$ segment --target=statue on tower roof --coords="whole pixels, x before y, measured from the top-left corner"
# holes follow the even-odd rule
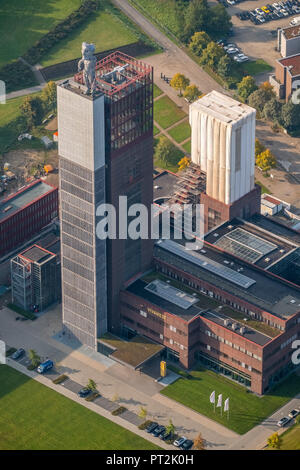
[[[78,63],[78,71],[83,70],[83,75],[84,83],[87,88],[86,94],[93,94],[95,87],[95,72],[96,58],[94,55],[95,49],[95,45],[84,42],[82,44],[82,57]]]

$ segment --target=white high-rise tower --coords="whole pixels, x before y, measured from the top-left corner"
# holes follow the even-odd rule
[[[190,123],[192,131],[192,161],[199,165],[206,174],[206,194],[212,198],[227,205],[232,204],[254,189],[255,147],[255,126],[256,110],[250,107],[216,91],[212,91],[194,103],[190,107]]]

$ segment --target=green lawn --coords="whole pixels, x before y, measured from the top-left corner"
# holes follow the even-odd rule
[[[300,425],[295,424],[295,425],[290,428],[285,432],[281,435],[282,441],[282,445],[279,450],[300,450]],[[270,450],[270,448],[267,449]]]
[[[247,389],[240,385],[235,383],[228,379],[209,370],[199,368],[191,372],[192,379],[180,378],[174,383],[163,389],[161,393],[181,403],[218,422],[240,434],[244,434],[256,425],[269,416],[293,397],[300,391],[300,377],[294,374],[279,385],[269,394],[259,397],[247,391]],[[209,401],[210,393],[215,390],[216,395],[222,393],[224,401],[228,396],[230,399],[230,418],[228,421],[227,416],[220,417],[220,408],[218,408],[214,414],[213,406]]]
[[[271,71],[273,68],[267,63],[262,59],[258,59],[255,61],[251,61],[241,64],[240,63],[240,68],[248,74],[252,76],[256,75],[260,73],[267,72]]]
[[[162,169],[166,169],[172,172],[176,173],[178,170],[178,163],[183,156],[184,156],[180,149],[174,145],[173,144],[173,148],[172,157],[166,162],[162,160],[158,159],[154,157],[154,167],[157,167]],[[154,145],[156,145],[159,139],[155,137],[154,141]]]
[[[160,449],[144,439],[89,410],[83,406],[67,398],[5,365],[0,365],[0,450],[137,450],[142,449],[149,450]]]
[[[153,134],[154,136],[160,133],[160,131],[154,124],[153,129]]]
[[[178,121],[182,119],[186,116],[185,112],[180,109],[169,97],[164,96],[154,102],[154,121],[158,122],[159,125],[164,129],[165,129],[176,123]]]
[[[86,23],[72,32],[67,38],[61,41],[51,49],[49,53],[44,56],[41,62],[42,66],[46,66],[80,57],[81,53],[81,45],[83,41],[92,42],[96,45],[96,52],[104,51],[135,42],[139,39],[139,34],[137,29],[128,18],[124,17],[122,13],[111,5],[111,3],[105,0],[105,9],[100,9],[88,19]]]
[[[261,188],[262,195],[264,193],[268,194],[272,194],[270,190],[265,186],[260,181],[256,180],[255,183],[258,184]]]
[[[80,6],[82,0],[1,0],[0,7],[0,29],[1,33],[0,40],[0,48],[1,52],[0,59],[0,68],[5,64],[14,60],[23,54],[39,39],[57,24],[69,15],[69,14]]]
[[[154,98],[156,98],[164,93],[162,91],[157,85],[154,84],[153,87],[153,94]]]
[[[170,130],[169,129],[168,133],[177,143],[181,143],[182,142],[191,136],[191,130],[188,119],[187,121],[181,123]]]
[[[176,0],[164,0],[160,1],[154,0],[129,0],[135,6],[139,6],[146,14],[148,16],[155,20],[159,24],[167,28],[176,35],[179,31],[179,27],[175,11],[175,6]]]
[[[182,146],[186,151],[187,153],[191,154],[191,141],[189,141]]]

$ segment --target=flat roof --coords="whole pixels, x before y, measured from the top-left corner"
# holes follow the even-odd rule
[[[123,339],[113,335],[110,333],[106,333],[105,335],[98,339],[98,342],[105,343],[109,346],[116,350],[109,356],[116,360],[129,365],[135,368],[139,367],[145,362],[150,359],[164,349],[163,345],[156,343],[145,337],[140,335],[135,336],[131,340],[127,341],[123,340]]]
[[[256,112],[253,108],[230,97],[214,90],[192,104],[190,106],[191,110],[197,109],[203,113],[210,115],[228,124],[237,123],[246,116],[252,114]]]
[[[141,298],[171,314],[173,314],[182,318],[187,321],[191,320],[193,318],[201,313],[204,309],[199,307],[196,303],[187,308],[184,308],[170,300],[168,300],[158,295],[153,292],[146,289],[148,283],[141,279],[139,279],[127,287],[126,291],[131,293]],[[196,302],[200,300],[195,296]]]
[[[300,288],[295,287],[267,272],[263,272],[252,265],[236,259],[231,255],[223,252],[205,243],[202,250],[207,260],[214,261],[226,266],[225,261],[229,263],[230,268],[238,274],[241,273],[240,269],[242,268],[242,274],[254,282],[247,287],[234,283],[230,280],[207,270],[197,262],[197,252],[189,251],[189,258],[185,257],[178,252],[176,253],[172,252],[167,244],[161,243],[155,243],[154,256],[174,266],[178,269],[205,281],[223,290],[280,318],[286,319],[300,311]]]
[[[147,291],[153,293],[158,296],[186,310],[198,301],[194,296],[190,295],[183,291],[178,289],[166,282],[156,279],[148,284],[145,288]]]
[[[274,217],[267,217],[260,214],[256,214],[246,220],[250,223],[254,225],[258,228],[260,228],[272,235],[272,234],[288,241],[297,246],[300,246],[300,233],[299,233],[286,225],[274,219]]]
[[[33,245],[33,246],[27,249],[20,254],[20,256],[24,257],[29,260],[40,264],[44,262],[55,255],[56,254],[52,253],[45,249],[37,245]]]
[[[153,178],[153,198],[154,202],[160,198],[164,199],[169,197],[171,198],[174,192],[174,187],[178,180],[178,176],[168,171],[163,171]]]
[[[292,39],[293,39],[297,37],[300,37],[300,25],[295,25],[297,26],[291,26],[283,28],[282,30],[287,40]]]
[[[274,233],[274,231],[265,229],[256,225],[248,220],[234,219],[215,228],[206,235],[204,240],[250,263],[255,264],[263,269],[267,269],[274,263],[278,261],[294,250],[298,245],[294,242]]]
[[[44,181],[37,181],[35,183],[23,188],[17,192],[0,202],[0,221],[14,214],[18,211],[55,188]]]
[[[280,59],[279,58],[278,62],[285,67],[287,67],[289,72],[292,76],[298,76],[300,73],[300,54],[297,54],[286,58]]]
[[[216,312],[206,311],[200,315],[202,318],[207,319],[221,326],[227,330],[239,335],[239,336],[251,341],[261,346],[263,346],[272,340],[272,338],[258,331],[251,328],[244,324],[242,324],[237,321],[229,319],[227,316]],[[236,325],[236,329],[233,330],[232,325]],[[240,330],[242,328],[243,332],[242,334]],[[225,320],[227,320],[227,324],[225,324]]]

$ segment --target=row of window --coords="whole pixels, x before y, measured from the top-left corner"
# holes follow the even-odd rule
[[[240,346],[233,343],[227,340],[220,336],[219,336],[208,330],[206,330],[205,333],[206,335],[215,339],[219,341],[220,342],[224,343],[229,346],[246,354],[251,357],[260,361],[262,360],[262,358]]]
[[[248,365],[244,362],[240,361],[233,357],[231,357],[221,351],[218,350],[212,347],[211,345],[200,343],[201,345],[205,347],[207,351],[210,351],[219,356],[221,356],[225,358],[249,371],[256,372],[254,373],[261,374],[261,372],[249,365]]]

